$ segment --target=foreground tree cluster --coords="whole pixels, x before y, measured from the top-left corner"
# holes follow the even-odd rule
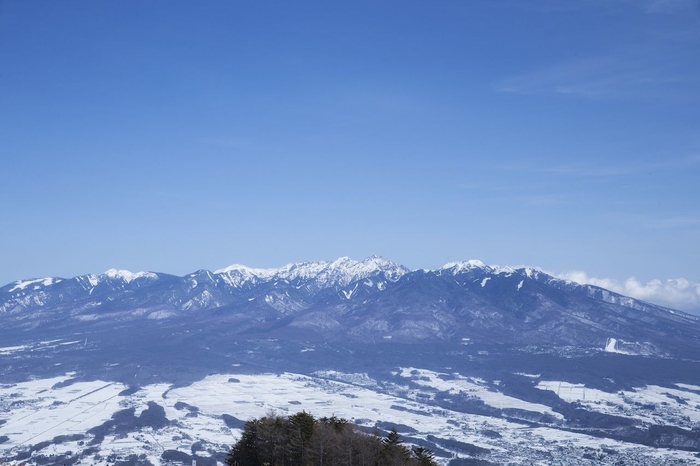
[[[311,414],[302,411],[289,417],[270,415],[246,422],[241,438],[230,450],[227,460],[228,466],[436,466],[432,451],[420,447],[412,450],[403,445],[397,431],[393,430],[385,437],[359,431],[355,426],[344,419],[335,417],[315,419]]]

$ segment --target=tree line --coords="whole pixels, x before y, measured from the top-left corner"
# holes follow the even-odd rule
[[[421,447],[410,449],[403,444],[397,431],[393,429],[384,437],[363,432],[345,419],[333,416],[316,419],[310,414],[303,411],[290,416],[280,416],[272,414],[246,422],[240,440],[231,448],[226,461],[229,466],[437,466],[432,451]]]

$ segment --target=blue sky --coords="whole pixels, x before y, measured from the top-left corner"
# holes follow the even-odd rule
[[[181,273],[239,263],[266,268],[296,261],[380,255],[414,268],[435,268],[448,261],[477,258],[491,264],[530,265],[685,309],[700,309],[700,58],[700,3],[694,0],[465,1],[242,2],[108,1],[34,2],[0,1],[0,145],[3,202],[0,283],[22,278],[100,273],[111,267]]]

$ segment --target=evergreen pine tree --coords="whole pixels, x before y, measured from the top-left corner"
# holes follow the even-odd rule
[[[256,420],[252,420],[245,423],[244,431],[240,439],[230,451],[227,457],[226,462],[228,466],[259,466],[258,451],[258,429],[260,421]]]
[[[402,445],[402,442],[396,428],[393,428],[382,441],[382,451],[380,464],[388,466],[405,466],[410,460],[410,453],[408,449]]]
[[[434,459],[434,454],[432,450],[421,447],[416,447],[413,451],[415,457],[419,462],[420,466],[438,466]]]

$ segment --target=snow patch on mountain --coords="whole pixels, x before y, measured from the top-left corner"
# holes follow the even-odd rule
[[[15,286],[8,291],[11,292],[19,290],[23,290],[33,284],[37,285],[48,286],[52,285],[53,283],[57,283],[62,280],[58,278],[47,277],[49,278],[42,278],[30,280],[19,281],[15,282]],[[36,285],[34,288],[37,289]]]
[[[616,345],[617,347],[617,340],[614,338],[608,338],[606,342],[605,349],[606,352],[617,352]]]

